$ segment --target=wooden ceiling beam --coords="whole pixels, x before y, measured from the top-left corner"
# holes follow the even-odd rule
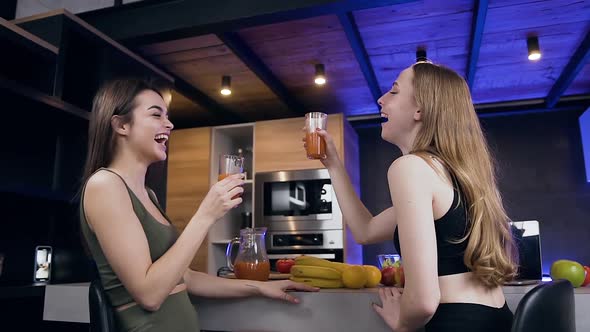
[[[482,39],[487,14],[488,4],[488,0],[476,0],[474,8],[471,30],[470,48],[468,58],[466,78],[470,90],[472,90],[474,82]]]
[[[339,13],[338,16],[340,22],[347,37],[349,43],[366,81],[375,103],[377,113],[379,112],[379,108],[377,101],[382,95],[382,93],[365,47],[352,12],[345,13]]]
[[[584,39],[552,87],[547,96],[545,103],[547,108],[553,108],[558,102],[563,94],[574,80],[579,73],[588,62],[590,59],[590,31],[588,31]]]
[[[474,107],[479,118],[486,118],[503,116],[507,116],[551,112],[578,111],[585,109],[590,105],[590,94],[583,94],[564,97],[559,100],[559,104],[552,108],[547,108],[544,103],[544,99],[540,98],[499,102],[475,104]],[[378,125],[385,120],[379,115],[375,114],[370,115],[352,116],[347,117],[347,120],[350,121],[353,127],[358,128],[370,127]]]
[[[306,107],[292,95],[285,86],[250,48],[242,38],[236,32],[225,32],[223,33],[218,33],[217,36],[248,68],[285,104],[295,116],[300,116],[306,113]]]
[[[167,1],[145,0],[119,6],[100,9],[79,14],[79,16],[114,39],[124,42],[128,45],[139,45],[189,37],[210,33],[217,33],[229,31],[237,31],[245,28],[307,18],[412,2],[417,0],[293,0],[287,1],[265,0],[244,0],[208,1],[181,0]]]

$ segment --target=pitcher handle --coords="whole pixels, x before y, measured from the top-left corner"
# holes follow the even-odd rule
[[[226,263],[229,269],[232,271],[234,270],[234,265],[231,259],[231,255],[232,251],[234,245],[237,244],[239,245],[239,239],[238,237],[234,237],[228,244],[226,250]]]

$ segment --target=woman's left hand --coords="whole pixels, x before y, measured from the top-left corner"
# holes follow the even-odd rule
[[[286,301],[292,303],[299,303],[299,299],[287,293],[286,290],[291,290],[304,291],[315,292],[319,291],[319,288],[312,287],[301,283],[297,283],[290,280],[282,280],[280,281],[262,282],[258,284],[260,295],[270,298],[280,300]]]
[[[373,302],[373,307],[375,310],[392,330],[397,331],[397,327],[399,326],[400,302],[402,293],[402,289],[394,287],[388,288],[381,288],[379,291],[379,295],[382,305],[381,307]]]

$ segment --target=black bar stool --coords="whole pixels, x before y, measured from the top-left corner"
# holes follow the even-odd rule
[[[552,282],[544,283],[537,286],[527,293],[520,302],[516,310],[512,326],[512,332],[575,332],[575,307],[573,287],[569,281],[565,280],[558,280]]]
[[[115,326],[112,308],[100,281],[99,279],[95,279],[90,283],[89,294],[90,332],[115,332]]]

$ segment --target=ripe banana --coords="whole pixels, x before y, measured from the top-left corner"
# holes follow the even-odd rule
[[[297,277],[319,278],[324,279],[331,279],[340,280],[342,275],[341,272],[332,268],[316,266],[296,265],[298,264],[292,266],[290,272],[292,276]]]
[[[323,259],[310,256],[303,255],[295,258],[295,265],[316,266],[330,268],[334,269],[342,273],[345,270],[350,266],[347,264],[337,262],[333,262]]]
[[[344,286],[341,280],[331,279],[310,278],[304,277],[293,277],[293,276],[289,279],[295,282],[303,283],[314,287],[325,288],[341,288]]]

